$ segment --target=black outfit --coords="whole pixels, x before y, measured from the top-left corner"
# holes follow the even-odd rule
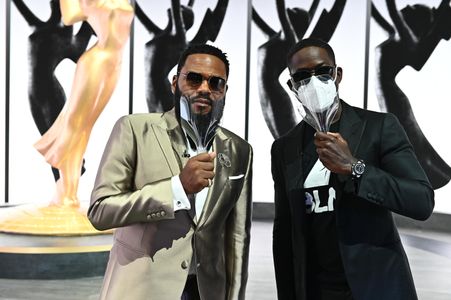
[[[200,300],[200,297],[198,287],[197,279],[196,275],[188,275],[187,281],[182,295],[180,300]]]
[[[304,186],[302,195],[304,195],[306,208],[305,217],[306,268],[306,289],[307,299],[312,300],[352,300],[352,294],[347,282],[339,249],[337,236],[335,212],[336,200],[336,193],[334,189],[334,177],[326,181],[323,178],[325,174],[322,170],[319,174],[312,170],[315,164],[318,160],[318,156],[314,142],[314,136],[315,130],[310,126],[304,126],[303,141],[303,164],[302,169]],[[306,180],[310,174],[311,177],[320,177],[320,181],[325,181],[320,185],[305,187]],[[339,128],[339,122],[335,122],[330,128],[330,132],[338,132]]]
[[[341,100],[342,112],[340,119],[339,132],[347,142],[353,156],[364,160],[366,165],[365,173],[357,180],[353,180],[350,175],[331,174],[330,182],[336,193],[334,209],[336,234],[338,242],[338,249],[342,262],[345,278],[355,300],[376,300],[385,299],[408,300],[417,299],[414,285],[407,259],[391,214],[393,212],[419,220],[426,220],[432,212],[434,205],[434,193],[428,180],[417,160],[404,131],[395,116],[391,114],[377,113],[350,106]],[[279,300],[307,299],[307,285],[312,274],[308,273],[308,219],[305,214],[306,208],[303,184],[305,175],[303,169],[313,158],[303,152],[305,122],[301,122],[286,135],[274,142],[272,149],[272,170],[275,187],[275,214],[273,238],[273,250],[278,296]],[[340,299],[331,296],[328,299]]]

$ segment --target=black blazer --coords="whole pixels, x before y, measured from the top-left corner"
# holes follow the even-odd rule
[[[408,300],[417,299],[415,289],[408,262],[392,217],[392,212],[420,220],[426,220],[434,209],[434,192],[423,170],[417,160],[412,147],[403,129],[394,115],[390,114],[373,112],[350,106],[341,100],[342,110],[339,132],[348,143],[350,149],[354,157],[365,160],[366,170],[357,185],[348,175],[330,174],[336,177],[334,188],[337,192],[335,212],[339,246],[348,283],[356,300]],[[275,215],[273,237],[273,251],[278,296],[280,300],[305,299],[305,256],[304,227],[305,204],[303,195],[302,160],[309,159],[302,154],[302,141],[305,122],[301,122],[287,134],[274,142],[271,150],[272,162],[272,169],[275,191]]]

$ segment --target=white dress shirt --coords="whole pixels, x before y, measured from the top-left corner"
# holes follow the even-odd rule
[[[171,182],[172,190],[174,198],[174,211],[183,210],[181,209],[187,210],[191,210],[191,205],[187,195],[186,194],[182,185],[179,175],[177,175],[171,178]],[[198,220],[201,215],[208,193],[209,187],[204,187],[201,191],[194,195],[195,197],[195,207],[196,217]],[[187,149],[187,153],[192,157],[198,154],[196,150],[191,148],[190,143],[186,140]]]

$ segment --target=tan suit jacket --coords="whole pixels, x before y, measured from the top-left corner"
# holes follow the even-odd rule
[[[206,300],[227,299],[244,299],[247,277],[251,216],[252,149],[248,143],[226,129],[218,128],[213,144],[213,149],[218,155],[222,153],[226,159],[215,158],[215,177],[211,186],[201,215],[194,219],[187,210],[174,211],[171,177],[179,174],[187,159],[182,156],[186,147],[184,135],[175,117],[174,110],[163,114],[139,114],[122,117],[115,125],[102,158],[92,194],[88,217],[94,226],[101,230],[119,227],[115,232],[114,240],[101,294],[101,299],[133,299],[178,300],[182,294],[192,259],[196,270],[201,298]]]

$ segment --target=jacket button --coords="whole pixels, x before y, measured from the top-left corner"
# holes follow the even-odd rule
[[[181,264],[182,269],[187,269],[188,267],[188,263],[185,259]]]
[[[151,215],[149,214],[146,216],[147,220],[150,220],[151,219]]]
[[[153,212],[151,215],[151,218],[155,218],[156,216],[155,212],[154,214]]]
[[[156,215],[157,217],[161,217],[161,213],[159,212],[157,212]]]
[[[163,218],[166,214],[165,211],[161,211],[161,215]]]

